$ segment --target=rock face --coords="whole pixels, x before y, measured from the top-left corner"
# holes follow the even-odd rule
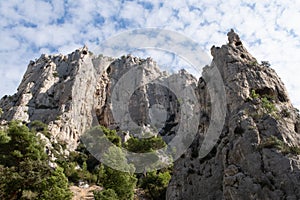
[[[75,149],[81,135],[89,128],[93,125],[100,124],[113,129],[126,130],[139,126],[142,130],[135,131],[137,135],[143,132],[148,132],[156,134],[159,132],[167,138],[171,138],[179,118],[179,106],[178,101],[172,91],[165,87],[163,83],[167,84],[172,80],[180,83],[182,88],[188,85],[192,85],[195,89],[197,82],[195,78],[183,71],[177,74],[170,76],[165,72],[161,72],[154,61],[150,58],[142,59],[128,55],[117,59],[103,56],[96,56],[89,52],[86,46],[68,55],[43,55],[35,61],[31,61],[16,94],[12,96],[4,96],[0,102],[0,107],[4,112],[2,116],[3,120],[9,120],[16,119],[28,123],[37,120],[41,121],[47,124],[53,141],[60,141],[66,143],[69,150]],[[124,102],[128,102],[128,112],[123,112]],[[162,84],[152,84],[147,82],[154,81]],[[123,101],[117,101],[116,98],[122,98]]]
[[[229,43],[220,47],[212,47],[211,52],[213,59],[211,66],[206,66],[203,70],[203,76],[198,81],[184,70],[172,75],[160,71],[157,65],[151,58],[141,59],[130,55],[119,58],[113,58],[93,55],[85,46],[68,55],[43,55],[35,61],[31,61],[16,94],[3,97],[0,101],[0,107],[3,111],[2,120],[9,120],[15,119],[30,123],[35,120],[39,120],[47,124],[51,135],[50,142],[61,141],[66,142],[68,150],[75,150],[81,135],[92,126],[100,124],[113,129],[121,130],[129,130],[131,134],[147,137],[141,133],[161,134],[168,143],[175,135],[181,118],[181,100],[177,94],[188,95],[180,93],[189,86],[196,94],[200,109],[199,130],[193,143],[185,154],[175,162],[173,175],[167,191],[167,199],[265,199],[300,199],[300,117],[288,98],[287,92],[281,80],[267,62],[258,63],[254,57],[250,55],[243,45],[238,35],[233,30],[228,33]],[[218,70],[224,84],[226,100],[226,113],[225,122],[221,134],[210,153],[203,158],[200,150],[210,124],[214,122],[212,111],[217,95],[212,94],[209,87],[211,81],[215,81],[209,75],[213,69]]]
[[[80,134],[88,126],[92,124],[92,118],[91,114],[92,106],[89,102],[93,102],[96,82],[95,75],[97,70],[93,67],[92,58],[88,54],[86,47],[78,50],[67,56],[59,55],[51,56],[43,55],[35,61],[31,61],[16,94],[12,96],[2,98],[0,104],[4,112],[3,117],[7,120],[17,119],[26,122],[30,122],[35,120],[39,120],[49,125],[49,130],[54,138],[68,143],[70,149],[75,147]],[[107,58],[102,59],[108,62]]]
[[[221,136],[210,153],[203,158],[199,157],[199,150],[206,130],[210,121],[211,104],[215,102],[209,97],[205,81],[200,78],[198,89],[202,112],[201,125],[198,137],[185,154],[175,162],[173,175],[167,191],[167,199],[253,199],[300,199],[300,146],[299,115],[290,102],[284,85],[273,69],[269,68],[268,63],[258,64],[255,58],[250,55],[242,44],[238,35],[232,29],[228,34],[229,43],[220,47],[212,46],[211,51],[213,61],[211,66],[205,68],[204,72],[210,68],[217,67],[222,76],[226,91],[227,107],[227,115]]]

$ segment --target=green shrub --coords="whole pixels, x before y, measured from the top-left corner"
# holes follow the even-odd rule
[[[42,122],[38,120],[36,120],[31,122],[30,121],[29,127],[31,131],[35,132],[39,132],[43,133],[46,137],[50,139],[51,136],[48,130],[48,125],[47,125]]]
[[[248,64],[251,66],[257,66],[258,64],[259,63],[255,60],[253,61],[252,61]]]
[[[262,102],[262,106],[265,111],[270,114],[277,111],[277,110],[274,104],[267,99],[267,97],[263,97],[261,100]]]
[[[164,200],[166,197],[166,190],[171,177],[170,173],[168,171],[164,172],[160,172],[154,171],[153,172],[149,172],[146,177],[142,178],[141,183],[141,187],[146,190],[145,191],[147,195],[150,199],[157,200]]]
[[[97,177],[98,173],[95,169],[96,165],[100,164],[97,162],[95,163],[90,161],[96,159],[92,157],[93,156],[89,154],[84,152],[75,151],[71,152],[70,152],[69,156],[65,158],[66,157],[59,157],[56,162],[64,169],[64,173],[65,173],[69,181],[74,184],[78,184],[80,180],[81,181],[85,181],[91,184],[96,183],[97,181]],[[83,149],[79,150],[85,151],[87,150]]]
[[[289,152],[295,155],[300,155],[300,147],[296,146],[290,146],[289,148]]]
[[[269,137],[263,141],[260,145],[260,147],[265,148],[275,148],[281,150],[283,149],[285,144],[284,143],[284,142],[280,140],[276,137],[275,136],[271,136]]]
[[[95,200],[118,200],[118,196],[117,195],[113,189],[105,189],[101,191],[96,191],[94,192],[94,196]]]
[[[128,173],[116,170],[106,166],[104,167],[102,164],[100,171],[101,182],[104,188],[107,189],[112,189],[117,195],[119,200],[128,200],[133,199],[134,195],[134,190],[136,186],[137,180],[134,174],[130,173]]]
[[[296,146],[290,146],[283,141],[274,136],[270,136],[259,145],[260,148],[273,148],[277,149],[284,154],[286,154],[290,153],[296,155],[300,155],[300,147]]]
[[[71,199],[71,193],[68,187],[67,179],[60,168],[53,170],[49,165],[49,159],[44,150],[43,142],[37,137],[35,133],[30,131],[29,128],[16,121],[9,122],[8,128],[0,133],[0,199],[24,199],[29,196],[32,199]]]
[[[101,129],[106,136],[108,140],[109,140],[115,145],[119,147],[121,147],[122,143],[121,137],[117,134],[116,130],[111,130],[103,126],[100,126]]]
[[[96,184],[103,186],[104,190],[100,192],[95,192],[95,199],[120,199],[122,200],[133,199],[134,195],[134,189],[136,188],[137,180],[136,176],[132,173],[136,170],[133,165],[129,164],[126,157],[120,149],[115,147],[125,147],[129,151],[138,153],[153,152],[153,160],[158,159],[154,152],[155,150],[163,148],[167,145],[166,144],[161,137],[154,137],[141,139],[132,137],[125,143],[122,144],[121,139],[115,130],[110,130],[102,126],[92,128],[84,137],[85,143],[86,144],[90,143],[89,147],[95,147],[94,142],[102,139],[101,131],[105,134],[105,137],[111,141],[116,146],[108,148],[108,152],[103,154],[102,157],[108,166],[101,164],[97,171],[98,173]],[[165,197],[166,188],[171,177],[169,168],[158,172],[150,172],[145,178],[140,174],[138,174],[140,186],[144,188],[150,199],[164,199]],[[116,170],[121,166],[129,173]],[[85,152],[83,146],[79,145],[80,152]],[[81,163],[78,158],[78,155],[73,155],[74,159]],[[89,169],[89,163],[86,161],[88,167],[81,167]]]
[[[258,95],[254,89],[252,91],[251,89],[250,97],[253,99],[259,99],[260,101],[261,106],[263,111],[264,112],[257,115],[257,117],[259,117],[264,113],[266,113],[272,115],[274,116],[272,117],[278,118],[277,113],[278,111],[274,103],[273,103],[269,100],[272,100],[274,97],[267,95],[260,96],[259,93]]]
[[[158,137],[144,138],[140,139],[132,137],[124,144],[124,147],[128,150],[132,152],[138,153],[142,153],[154,151],[165,147],[166,145],[166,144],[160,136],[156,136]]]
[[[258,95],[254,89],[252,89],[251,92],[250,96],[252,97],[250,98],[257,99],[260,97],[259,94]]]

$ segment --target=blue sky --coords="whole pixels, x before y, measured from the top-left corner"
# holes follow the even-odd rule
[[[268,60],[285,83],[293,103],[300,109],[300,74],[297,68],[300,64],[300,1],[294,0],[279,1],[273,0],[260,1],[256,0],[224,0],[165,0],[135,0],[131,1],[121,0],[113,0],[109,1],[99,0],[11,0],[0,2],[0,96],[7,94],[13,94],[20,82],[30,60],[37,58],[43,53],[51,54],[56,53],[66,54],[86,44],[91,51],[96,50],[101,42],[123,31],[131,29],[151,27],[163,28],[181,33],[199,43],[208,54],[211,45],[221,45],[227,42],[226,34],[232,27],[239,33],[246,47],[259,61]],[[172,55],[164,61],[172,62]]]

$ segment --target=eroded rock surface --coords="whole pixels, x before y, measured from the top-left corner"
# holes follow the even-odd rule
[[[195,91],[200,110],[199,130],[193,143],[185,154],[175,162],[173,175],[167,191],[168,199],[282,199],[300,199],[300,119],[299,115],[291,103],[284,85],[273,69],[265,62],[260,63],[248,52],[237,34],[232,29],[228,34],[229,43],[220,47],[212,46],[211,51],[213,58],[212,64],[203,68],[203,76],[198,81],[184,70],[172,75],[160,71],[155,61],[150,58],[142,59],[130,55],[114,58],[93,55],[85,46],[68,55],[43,55],[35,61],[31,61],[16,94],[3,97],[0,101],[0,107],[3,111],[2,119],[7,120],[17,119],[29,123],[35,120],[39,120],[47,124],[51,135],[51,142],[64,141],[69,151],[75,149],[82,134],[92,126],[99,124],[121,131],[129,130],[138,136],[142,133],[161,134],[167,142],[172,140],[180,124],[182,99],[178,98],[188,96]],[[212,94],[208,86],[214,79],[208,76],[213,69],[218,69],[224,85],[226,100],[224,104],[226,108],[226,118],[221,134],[211,152],[202,158],[200,149],[207,132],[210,122],[214,122],[211,111],[218,95]],[[196,106],[190,103],[184,105],[191,110]],[[185,90],[188,86],[192,90]]]
[[[229,43],[220,47],[212,47],[213,64],[205,69],[204,72],[210,68],[216,66],[221,74],[226,89],[227,109],[227,115],[221,136],[211,152],[203,158],[199,158],[199,149],[209,123],[211,106],[215,100],[210,99],[206,86],[205,80],[200,79],[198,86],[199,96],[202,109],[201,125],[198,137],[185,155],[175,162],[173,175],[167,191],[168,199],[191,199],[195,200],[202,199],[300,199],[300,156],[299,148],[300,144],[299,123],[299,115],[291,104],[284,85],[273,69],[258,63],[242,44],[238,35],[232,30],[228,34]]]
[[[180,117],[179,101],[174,93],[179,92],[187,86],[196,88],[197,80],[185,71],[172,75],[160,71],[155,61],[150,58],[142,59],[130,55],[114,58],[93,55],[85,46],[68,55],[43,55],[35,61],[31,61],[16,94],[3,97],[0,102],[0,106],[4,112],[2,118],[8,121],[14,119],[29,123],[35,120],[41,121],[47,124],[53,141],[59,141],[67,144],[68,150],[75,150],[81,135],[92,126],[101,124],[112,129],[123,131],[130,131],[130,134],[137,134],[138,136],[142,133],[163,134],[167,141],[173,137]],[[171,84],[176,84],[173,92],[168,88]],[[142,127],[137,131],[135,127]]]

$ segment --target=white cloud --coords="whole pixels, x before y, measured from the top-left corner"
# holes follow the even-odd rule
[[[52,12],[57,18],[62,17],[63,17],[65,12],[64,1],[60,0],[52,0],[51,4],[52,6]]]
[[[143,6],[137,3],[138,2],[129,1],[127,2],[125,2],[121,10],[120,11],[119,17],[121,18],[128,19],[132,21],[134,21],[139,25],[141,26],[143,23],[144,25],[145,17],[149,11],[145,10],[144,10]]]
[[[49,23],[51,19],[53,16],[51,8],[51,6],[48,2],[32,0],[26,0],[24,1],[18,1],[14,6],[14,8],[21,17],[25,20],[29,22],[36,23]]]
[[[11,51],[15,50],[19,47],[19,43],[18,40],[8,34],[6,34],[2,32],[1,34],[0,32],[0,38],[2,38],[3,43],[2,41],[0,48],[1,51]]]
[[[3,78],[0,82],[0,96],[14,92],[30,59],[34,59],[42,53],[51,53],[56,52],[67,53],[87,43],[91,50],[97,49],[97,44],[123,30],[128,29],[146,27],[159,27],[180,32],[198,42],[209,55],[209,48],[214,44],[219,45],[226,43],[226,32],[232,27],[239,33],[247,49],[259,60],[269,60],[272,65],[286,84],[293,102],[300,106],[300,81],[297,67],[300,62],[300,26],[298,22],[300,18],[300,1],[296,0],[277,1],[271,0],[262,1],[256,0],[232,0],[224,1],[218,0],[214,1],[208,0],[182,0],[165,1],[161,0],[105,1],[80,0],[76,1],[68,0],[51,0],[47,1],[31,0],[12,0],[8,1],[0,1],[0,74]]]

